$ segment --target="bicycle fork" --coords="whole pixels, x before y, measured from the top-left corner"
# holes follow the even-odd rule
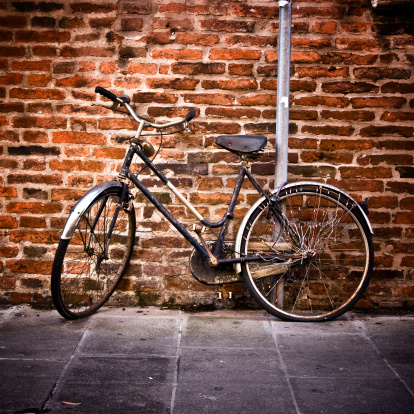
[[[121,208],[123,208],[124,203],[128,190],[128,183],[123,183],[121,195],[117,204],[115,208],[115,211],[104,240],[103,250],[100,257],[98,259],[98,268],[101,261],[109,259],[109,247],[113,231]],[[101,217],[102,213],[106,206],[108,199],[106,195],[100,206],[92,224],[90,228],[87,244],[85,250],[90,253],[92,241],[94,236],[96,238],[95,232],[95,228],[97,224]]]

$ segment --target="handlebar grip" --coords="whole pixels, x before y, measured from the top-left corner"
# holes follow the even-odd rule
[[[188,122],[193,119],[196,115],[196,111],[193,109],[189,111],[185,117],[186,122]]]
[[[100,94],[106,97],[114,102],[118,102],[118,99],[116,95],[109,91],[99,86],[98,85],[95,89],[95,92]]]

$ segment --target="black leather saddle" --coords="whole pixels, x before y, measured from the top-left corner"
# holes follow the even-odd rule
[[[262,154],[265,147],[267,143],[267,138],[262,135],[231,135],[227,136],[221,136],[217,137],[216,142],[217,145],[240,156],[244,155],[250,158],[259,158]]]

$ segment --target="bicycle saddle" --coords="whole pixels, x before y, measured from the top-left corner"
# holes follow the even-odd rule
[[[263,152],[263,150],[267,143],[267,138],[262,135],[231,135],[229,136],[219,136],[216,140],[216,144],[221,147],[240,156],[245,155],[250,158],[257,158],[261,156]]]

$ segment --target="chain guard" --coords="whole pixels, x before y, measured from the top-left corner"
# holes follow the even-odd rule
[[[243,281],[241,274],[236,274],[232,264],[220,265],[213,267],[209,266],[208,263],[202,254],[197,251],[198,250],[193,249],[189,261],[190,269],[195,279],[204,284],[211,285],[218,285]],[[234,257],[234,243],[224,243],[219,259],[225,259]],[[215,245],[215,241],[206,241],[207,245],[212,252]]]

